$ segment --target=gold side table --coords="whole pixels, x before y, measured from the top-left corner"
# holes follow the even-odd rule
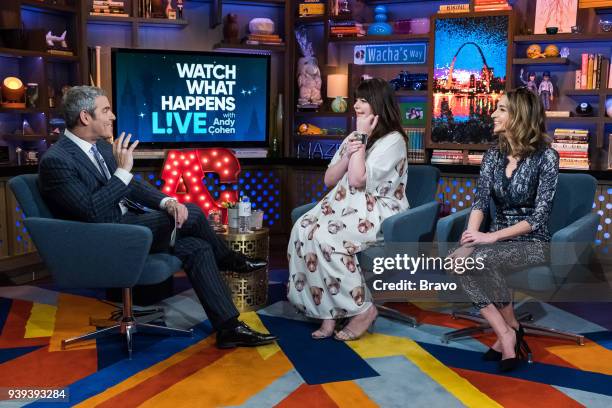
[[[267,304],[268,287],[268,266],[249,273],[239,273],[232,271],[221,271],[223,276],[229,287],[232,293],[232,300],[240,312],[244,312],[257,310],[263,307]],[[224,240],[230,249],[240,252],[245,255],[251,257],[268,260],[269,256],[269,232],[268,228],[264,228],[246,233],[240,233],[234,230],[230,230],[226,227],[226,231],[218,231],[217,235]]]

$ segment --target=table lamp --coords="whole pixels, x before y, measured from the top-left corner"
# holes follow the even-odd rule
[[[331,108],[333,112],[346,112],[347,108],[347,103],[344,98],[348,97],[348,76],[344,74],[332,74],[327,76],[327,97],[334,98],[331,104]]]
[[[2,100],[2,106],[8,108],[25,108],[25,102],[24,98],[25,92],[25,88],[22,82],[19,78],[15,77],[6,77],[2,82],[1,88]]]

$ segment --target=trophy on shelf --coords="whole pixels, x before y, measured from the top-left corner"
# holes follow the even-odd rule
[[[37,106],[37,101],[39,96],[38,85],[37,83],[29,83],[27,84],[26,93],[26,106],[29,108],[36,108]]]

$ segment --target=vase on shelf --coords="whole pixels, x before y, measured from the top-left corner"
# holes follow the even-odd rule
[[[374,10],[375,14],[375,23],[371,24],[368,30],[367,35],[391,35],[393,32],[392,26],[387,22],[387,10],[386,6],[382,5],[377,5]]]

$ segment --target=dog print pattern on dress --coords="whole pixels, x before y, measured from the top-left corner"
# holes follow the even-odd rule
[[[329,191],[318,204],[297,220],[292,230],[288,248],[290,275],[288,290],[288,298],[298,311],[314,318],[323,319],[350,317],[362,312],[371,303],[371,295],[365,284],[358,261],[357,255],[380,238],[381,223],[388,217],[409,208],[405,193],[407,178],[407,152],[405,140],[399,133],[393,132],[376,141],[366,153],[366,185],[362,189],[349,186],[347,173],[342,177],[336,186]],[[336,164],[346,152],[348,135],[331,161],[330,166]]]

